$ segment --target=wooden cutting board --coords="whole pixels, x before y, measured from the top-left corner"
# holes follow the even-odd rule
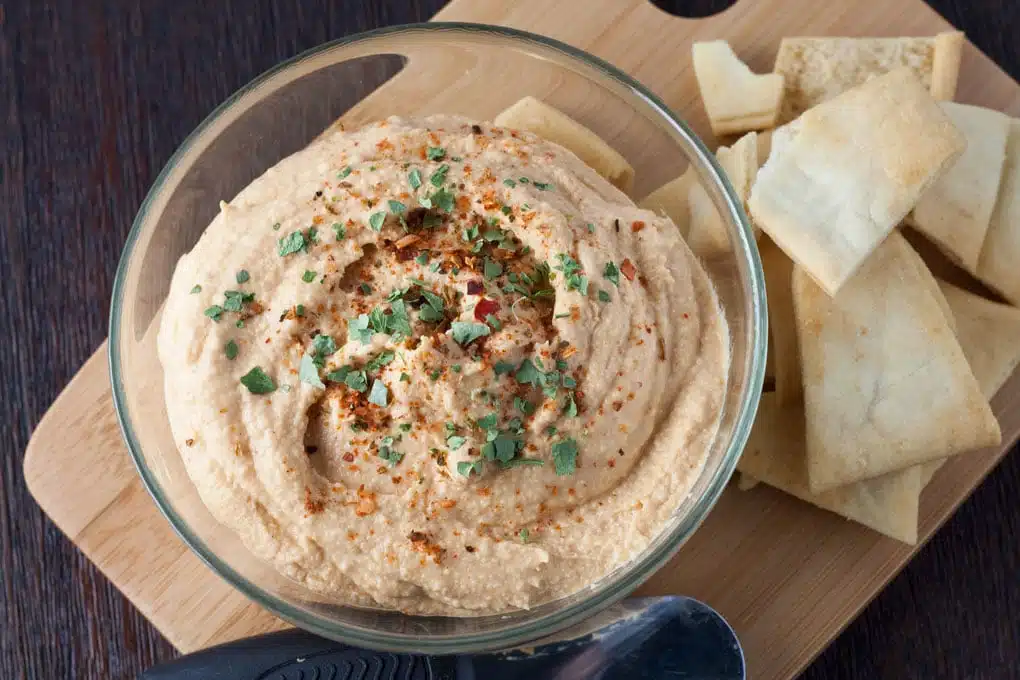
[[[746,649],[751,677],[764,679],[792,677],[811,661],[905,564],[916,551],[762,486],[745,494],[729,488],[705,524],[677,556],[641,589],[642,594],[685,593],[710,603],[732,622]],[[221,642],[287,626],[238,593],[200,562],[173,532],[143,488],[120,436],[110,392],[105,343],[70,383],[38,425],[23,463],[27,485],[44,510],[181,652],[187,652]],[[950,27],[920,0],[741,0],[720,15],[693,20],[670,17],[644,0],[522,0],[511,4],[495,0],[454,0],[435,19],[502,24],[549,35],[589,51],[617,65],[648,85],[708,139],[712,139],[698,96],[689,57],[691,41],[726,38],[757,72],[769,71],[779,41],[783,35],[930,35]],[[940,471],[923,495],[920,536],[924,542],[968,495],[1020,435],[1020,375],[1015,375],[992,402],[1003,428],[1004,446],[955,457]],[[964,51],[957,100],[1020,114],[1020,87],[970,44]]]

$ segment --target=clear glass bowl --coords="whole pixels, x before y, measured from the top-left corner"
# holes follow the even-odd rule
[[[672,557],[703,520],[729,480],[753,422],[763,378],[767,328],[763,276],[753,236],[739,202],[712,155],[692,131],[643,86],[605,62],[569,46],[543,37],[494,26],[432,23],[384,29],[325,44],[288,61],[261,76],[224,102],[187,138],[163,170],[142,205],[121,258],[113,291],[109,349],[113,392],[124,437],[146,487],[180,536],[210,567],[250,598],[297,626],[343,642],[381,650],[450,653],[506,648],[544,637],[591,616],[632,591]],[[731,334],[732,364],[722,426],[701,477],[670,523],[640,557],[579,592],[527,611],[471,618],[417,617],[396,612],[353,608],[306,589],[250,554],[235,534],[217,523],[202,503],[185,470],[167,422],[163,391],[163,372],[155,353],[155,335],[173,269],[180,255],[190,250],[218,210],[219,200],[228,199],[280,159],[301,148],[341,116],[352,126],[394,114],[455,113],[486,120],[528,93],[546,101],[591,128],[623,154],[637,170],[633,196],[640,197],[693,165],[728,230],[733,254],[706,263],[723,303]]]

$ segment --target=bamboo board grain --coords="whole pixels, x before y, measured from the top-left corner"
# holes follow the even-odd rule
[[[788,678],[802,669],[902,567],[916,551],[766,488],[744,493],[727,490],[712,515],[674,561],[642,587],[642,594],[683,593],[703,599],[721,611],[733,623],[745,646],[752,678]],[[224,583],[182,544],[146,494],[125,450],[113,412],[104,344],[80,371],[38,425],[25,457],[25,477],[30,490],[50,517],[179,650],[185,651],[286,626]],[[829,0],[743,0],[717,16],[693,21],[669,17],[643,0],[525,0],[511,4],[493,0],[453,0],[436,19],[495,23],[541,32],[587,50],[616,64],[649,86],[706,137],[710,137],[689,61],[690,41],[725,37],[756,71],[769,71],[779,39],[785,35],[923,35],[946,29],[947,24],[919,0]],[[1020,436],[1020,375],[1015,375],[992,401],[1003,427],[1004,446],[953,458],[937,475],[922,497],[920,536],[926,541]],[[962,63],[958,100],[1020,114],[1020,87],[969,44]]]

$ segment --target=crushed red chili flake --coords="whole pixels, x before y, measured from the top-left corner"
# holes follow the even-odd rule
[[[623,260],[620,266],[620,270],[629,281],[633,281],[637,272],[636,268],[629,258]]]
[[[618,412],[622,409],[623,405],[622,401],[617,400],[612,403],[612,407],[614,411]]]
[[[347,453],[343,455],[342,459],[346,462],[350,463],[354,462],[355,458],[354,454],[352,453]]]
[[[493,314],[499,310],[499,304],[497,301],[484,298],[477,303],[474,309],[474,315],[475,319],[484,322],[489,314]]]
[[[484,285],[481,281],[477,280],[472,280],[467,282],[467,286],[466,290],[468,295],[477,295],[481,294],[484,290]]]
[[[635,233],[639,232],[645,228],[645,222],[641,221],[634,221],[631,225],[631,230]]]

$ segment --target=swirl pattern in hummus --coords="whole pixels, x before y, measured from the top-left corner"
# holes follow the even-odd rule
[[[333,131],[263,174],[223,208],[176,269],[159,336],[169,417],[189,473],[213,516],[239,533],[247,547],[295,580],[347,602],[419,613],[485,614],[532,606],[585,587],[646,548],[689,492],[717,430],[729,361],[726,327],[710,282],[669,220],[639,208],[570,152],[529,134],[443,116],[418,119],[392,118],[353,132]]]

